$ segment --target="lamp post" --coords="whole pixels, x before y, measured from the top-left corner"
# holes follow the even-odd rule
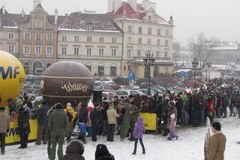
[[[192,61],[192,66],[194,70],[194,88],[196,88],[196,71],[198,64],[198,62],[195,58],[193,62]]]
[[[151,73],[150,71],[152,63],[153,64],[155,60],[154,56],[153,58],[153,53],[151,54],[149,50],[146,54],[144,59],[143,59],[145,64],[148,68],[147,67],[148,71],[148,95],[151,95],[150,88]]]
[[[209,73],[207,81],[209,81],[210,77],[210,69],[212,65],[212,64],[213,63],[209,62],[205,64],[207,64],[208,71]]]

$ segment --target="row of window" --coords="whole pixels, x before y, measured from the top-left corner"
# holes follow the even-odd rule
[[[149,38],[147,40],[147,45],[152,45],[152,40],[153,39]],[[139,45],[143,44],[143,42],[142,38],[138,38],[138,43]],[[161,43],[160,39],[157,39],[156,44],[156,45],[160,46],[161,44]],[[132,43],[132,37],[128,37],[128,42],[129,44]],[[165,46],[168,46],[169,45],[169,41],[167,40],[165,40]]]
[[[147,31],[146,33],[143,29],[143,27],[138,27],[138,32],[139,34],[143,34],[154,35],[153,31],[151,27],[148,27]],[[162,34],[162,33],[161,29],[157,29],[156,32],[155,36],[156,35],[161,36],[161,35],[164,35],[164,34]],[[132,26],[128,26],[128,32],[134,32],[134,31]],[[165,33],[165,36],[169,36],[169,29],[168,31],[166,28]]]
[[[98,56],[104,56],[105,50],[103,48],[99,48],[98,51]],[[74,47],[74,51],[73,49],[74,55],[80,55],[80,48],[78,47]],[[93,52],[92,53],[93,49],[91,48],[86,48],[86,52],[87,56],[91,56]],[[67,47],[62,47],[61,49],[61,53],[62,55],[66,55],[68,53],[67,51]],[[117,49],[111,49],[111,55],[112,57],[116,57],[117,55]]]
[[[68,35],[62,35],[61,40],[63,42],[67,42],[68,41],[67,36]],[[74,36],[74,42],[80,42],[80,36]],[[92,37],[91,36],[87,36],[86,39],[87,42],[92,42]],[[112,37],[112,43],[115,44],[117,43],[117,38],[116,37]],[[104,42],[104,37],[99,37],[99,43],[104,43],[105,41]]]
[[[144,54],[142,54],[142,50],[137,50],[137,57],[140,58],[146,53],[144,51]],[[131,58],[132,56],[132,51],[133,50],[129,49],[127,51],[127,58]],[[161,58],[160,51],[156,51],[156,53],[155,57],[159,58],[160,56]],[[168,51],[165,51],[164,53],[164,57],[166,58],[170,58],[169,57]]]
[[[31,46],[29,45],[24,45],[23,48],[23,54],[30,54],[31,52]],[[40,45],[35,45],[35,54],[42,54],[42,46]],[[46,46],[46,54],[48,55],[52,55],[53,53],[53,46]],[[9,45],[8,52],[11,53],[15,53],[15,45]],[[74,55],[80,55],[80,48],[78,47],[74,47],[73,52]],[[106,49],[100,48],[98,50],[98,56],[104,56],[105,50]],[[67,47],[62,47],[61,49],[61,53],[62,55],[66,55],[68,53],[67,51]],[[116,57],[117,55],[117,49],[111,49],[111,55],[112,57]],[[86,48],[87,56],[91,56],[93,52],[92,53],[93,49],[91,48]],[[130,58],[132,57],[132,49],[128,49],[127,52],[127,57]],[[137,50],[137,57],[142,57],[142,52],[141,50]],[[168,56],[168,51],[165,51],[163,56],[167,58],[169,55]],[[156,51],[156,57],[160,57],[160,51]]]

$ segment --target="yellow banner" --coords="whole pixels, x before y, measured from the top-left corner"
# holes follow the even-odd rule
[[[20,141],[20,139],[18,131],[18,122],[10,122],[10,129],[8,133],[7,132],[6,140],[6,144],[8,144],[15,143]],[[31,131],[28,138],[29,142],[31,140],[36,140],[37,138],[37,131],[38,121],[36,120],[31,120],[33,119],[29,120],[30,124],[30,131]]]
[[[157,115],[154,113],[140,113],[140,115],[143,119],[146,131],[147,130],[156,130],[157,124]]]

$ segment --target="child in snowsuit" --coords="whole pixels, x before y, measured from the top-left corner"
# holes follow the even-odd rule
[[[137,122],[135,126],[133,134],[135,141],[134,146],[134,150],[132,154],[134,154],[135,155],[137,150],[137,146],[138,140],[139,140],[142,147],[142,153],[145,154],[145,149],[142,138],[143,134],[145,131],[144,122],[143,124],[143,119],[142,117],[138,117]]]

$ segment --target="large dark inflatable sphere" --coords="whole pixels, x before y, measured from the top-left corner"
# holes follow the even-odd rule
[[[59,102],[65,105],[69,102],[74,106],[76,107],[76,105],[80,102],[88,102],[92,94],[94,86],[94,81],[93,77],[87,68],[82,64],[77,62],[67,61],[61,61],[53,64],[47,68],[44,72],[42,76],[41,85],[41,92],[44,99],[49,105],[54,105],[54,104]]]

